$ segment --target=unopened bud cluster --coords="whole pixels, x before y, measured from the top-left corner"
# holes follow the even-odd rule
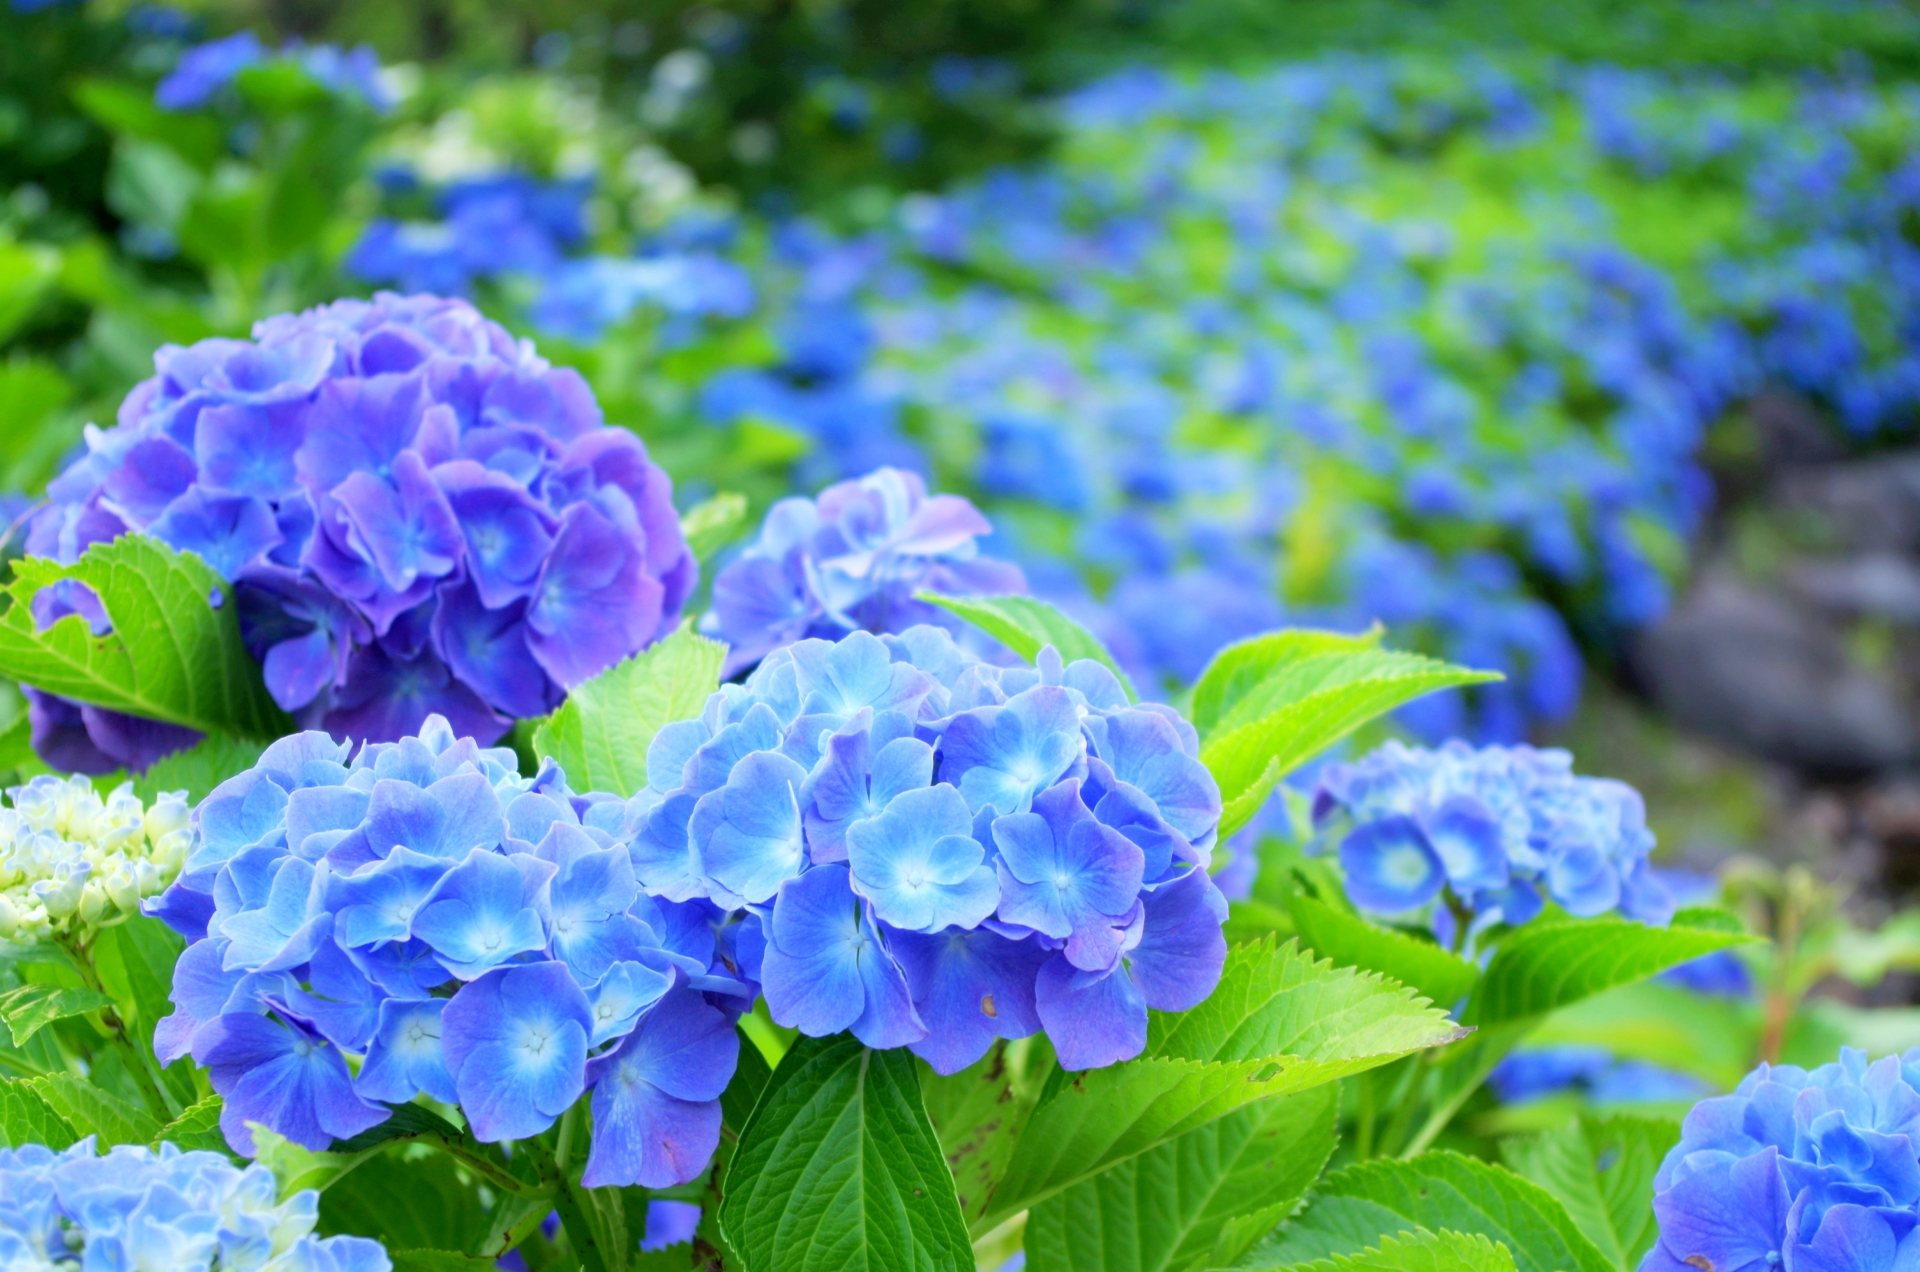
[[[139,913],[141,899],[161,893],[177,874],[192,840],[186,792],[164,793],[147,807],[125,782],[103,800],[87,778],[42,776],[7,791],[12,806],[0,808],[0,942],[24,948],[63,934],[85,942],[97,931]]]

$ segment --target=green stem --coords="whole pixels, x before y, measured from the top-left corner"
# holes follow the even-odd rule
[[[1409,1132],[1418,1109],[1417,1091],[1418,1079],[1424,1074],[1429,1052],[1420,1052],[1400,1062],[1404,1068],[1387,1100],[1387,1105],[1393,1109],[1393,1114],[1385,1130],[1380,1136],[1377,1147],[1380,1154],[1392,1154]]]
[[[583,1272],[623,1272],[625,1262],[617,1252],[608,1249],[593,1213],[594,1208],[572,1176],[560,1168],[551,1152],[540,1141],[531,1139],[520,1143],[538,1167],[542,1177],[554,1189],[554,1204],[570,1247]]]
[[[565,1111],[560,1120],[557,1134],[554,1158],[556,1167],[562,1174],[566,1173],[570,1164],[570,1151],[579,1113],[579,1105],[577,1101]]]
[[[155,1119],[163,1126],[174,1120],[183,1110],[165,1093],[152,1068],[153,1059],[148,1051],[129,1035],[122,1017],[115,1008],[105,1008],[100,1011],[100,1023],[107,1032],[107,1042],[120,1056],[124,1067]],[[65,955],[87,989],[108,996],[92,964],[89,952],[64,937],[54,943]]]
[[[1355,1157],[1363,1162],[1373,1155],[1376,1108],[1375,1093],[1376,1077],[1375,1073],[1365,1073],[1356,1079],[1357,1097],[1356,1120],[1354,1142]]]

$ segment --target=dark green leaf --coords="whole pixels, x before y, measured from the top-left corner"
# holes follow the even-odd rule
[[[1536,922],[1510,935],[1497,950],[1473,996],[1465,1017],[1470,1023],[1491,1024],[1537,1016],[1621,984],[1637,981],[1702,955],[1755,940],[1743,933],[1677,926],[1660,929],[1617,917]]]
[[[0,1019],[4,1019],[16,1046],[24,1046],[38,1030],[56,1020],[64,1019],[112,1006],[114,1001],[106,995],[87,989],[28,983],[0,994]]]
[[[1231,950],[1219,985],[1209,999],[1187,1013],[1150,1013],[1147,1050],[1137,1060],[1071,1075],[1056,1072],[1028,1122],[986,1213],[972,1225],[978,1233],[1078,1182],[1252,1102],[1317,1086],[1459,1038],[1464,1030],[1398,984],[1323,962],[1270,940]]]
[[[1088,658],[1106,665],[1119,681],[1131,702],[1139,700],[1130,681],[1104,645],[1086,628],[1051,605],[1034,597],[1015,595],[991,596],[953,596],[920,590],[915,598],[948,610],[1008,646],[1016,655],[1032,663],[1044,646],[1052,645],[1066,663]]]
[[[1043,1064],[1051,1067],[1051,1051],[1037,1043],[1013,1044],[998,1040],[979,1062],[955,1074],[940,1076],[922,1062],[920,1071],[923,1099],[954,1178],[962,1215],[970,1224],[982,1215],[1005,1168],[1045,1078],[1034,1073]]]
[[[823,1039],[801,1038],[783,1058],[745,1129],[728,1169],[719,1224],[750,1272],[862,1272],[957,1272],[974,1267],[969,1241],[955,1199],[953,1181],[924,1110],[913,1060],[903,1050],[870,1051],[845,1034]]]
[[[389,1255],[395,1272],[495,1272],[495,1260],[437,1249],[389,1249]],[[358,1229],[345,1230],[361,1236]]]
[[[1025,1231],[1025,1247],[1031,1272],[1169,1272],[1230,1265],[1286,1215],[1317,1176],[1334,1146],[1338,1088],[1332,1084],[1243,1108],[1051,1197],[1032,1209]]]
[[[1353,966],[1379,973],[1408,986],[1445,1008],[1458,1003],[1480,977],[1479,968],[1432,943],[1376,926],[1360,918],[1298,892],[1290,899],[1289,909],[1302,945],[1332,960],[1336,966]]]
[[[0,674],[77,700],[210,733],[270,738],[293,731],[292,722],[267,694],[259,669],[242,642],[231,588],[203,560],[142,535],[132,534],[91,546],[73,566],[34,556],[17,561],[6,591],[11,603],[0,617]],[[96,637],[85,618],[74,613],[38,630],[30,602],[43,588],[64,579],[78,580],[98,594],[114,630]]]
[[[654,735],[666,724],[696,716],[717,686],[726,647],[683,626],[656,644],[576,686],[561,707],[533,732],[534,751],[558,762],[575,790],[610,791],[626,799],[647,785],[646,756]]]
[[[1634,1272],[1658,1234],[1650,1203],[1653,1177],[1666,1153],[1680,1138],[1680,1125],[1670,1120],[1620,1116],[1602,1118],[1584,1114],[1562,1130],[1503,1144],[1504,1161],[1520,1176],[1538,1184],[1562,1203],[1571,1219],[1620,1272]]]
[[[1504,1168],[1448,1152],[1435,1152],[1404,1161],[1370,1161],[1348,1167],[1327,1177],[1313,1192],[1305,1211],[1256,1248],[1248,1266],[1271,1269],[1358,1253],[1410,1228],[1465,1231],[1488,1236],[1509,1249],[1519,1272],[1614,1272],[1608,1260],[1578,1229],[1557,1200],[1543,1189]]]
[[[377,1238],[391,1250],[465,1251],[478,1248],[487,1233],[488,1214],[471,1176],[466,1178],[450,1156],[423,1146],[397,1144],[373,1155],[320,1195],[320,1228],[323,1233],[346,1233]]]

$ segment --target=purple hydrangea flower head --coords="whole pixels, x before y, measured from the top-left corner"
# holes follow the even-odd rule
[[[1474,925],[1528,922],[1548,899],[1583,918],[1614,911],[1641,922],[1665,924],[1675,905],[1647,862],[1654,843],[1639,794],[1622,782],[1574,775],[1568,753],[1523,746],[1472,748],[1457,739],[1434,751],[1390,742],[1356,763],[1328,765],[1315,792],[1313,809],[1318,844],[1337,849],[1351,899],[1365,911],[1402,915],[1433,908],[1437,923],[1451,923],[1451,911],[1434,903],[1445,893],[1472,913]]]
[[[1834,1272],[1905,1267],[1920,1257],[1920,1048],[1869,1063],[1865,1052],[1843,1047],[1838,1060],[1812,1070],[1763,1064],[1744,1078],[1733,1094],[1703,1100],[1688,1113],[1680,1142],[1669,1151],[1654,1179],[1659,1239],[1641,1263],[1642,1272],[1673,1272],[1709,1265],[1732,1272]]]
[[[537,1134],[584,1096],[624,1120],[602,1119],[592,1155],[602,1182],[665,1187],[697,1176],[714,1148],[719,1096],[736,1058],[732,1021],[751,1001],[752,987],[738,972],[739,939],[724,949],[715,933],[724,916],[703,899],[679,903],[643,893],[635,877],[626,801],[570,792],[556,767],[522,778],[512,750],[484,748],[435,717],[417,735],[351,750],[317,730],[277,741],[251,770],[220,785],[193,813],[194,842],[177,883],[145,908],[190,938],[173,980],[174,1013],[155,1032],[162,1059],[193,1054],[225,1098],[223,1127],[236,1150],[251,1152],[253,1121],[316,1150],[378,1124],[419,1093],[459,1106],[477,1135],[493,1141]]]
[[[883,467],[865,476],[828,487],[814,500],[796,497],[780,501],[769,512],[758,537],[715,577],[712,610],[702,619],[702,629],[730,643],[729,669],[747,668],[775,648],[802,638],[834,639],[853,631],[899,632],[918,624],[938,624],[958,633],[960,624],[938,608],[912,598],[917,589],[960,595],[1024,592],[1027,584],[1017,565],[980,556],[975,540],[992,528],[973,504],[958,495],[928,495],[917,473]]]
[[[698,572],[672,506],[670,481],[631,432],[606,426],[582,377],[549,364],[463,301],[385,294],[262,321],[251,340],[210,339],[155,355],[156,375],[128,394],[115,429],[89,431],[88,451],[54,482],[29,531],[28,551],[71,562],[92,543],[139,531],[200,555],[234,585],[242,632],[276,701],[304,724],[347,738],[390,742],[441,713],[463,734],[494,741],[514,719],[548,712],[570,688],[675,626]],[[49,760],[83,772],[142,767],[192,735],[34,696],[35,743]],[[87,596],[61,596],[41,621],[86,608]]]
[[[391,1272],[391,1260],[378,1242],[355,1236],[315,1237],[319,1193],[303,1189],[281,1201],[277,1180],[265,1166],[236,1167],[224,1155],[204,1151],[184,1152],[173,1144],[114,1146],[102,1155],[91,1135],[60,1152],[33,1143],[0,1151],[0,1254],[10,1266],[55,1269],[165,1267],[185,1272],[210,1272],[211,1268],[325,1272]]]
[[[1078,1069],[1125,1060],[1144,1048],[1148,1009],[1186,1010],[1210,994],[1224,964],[1226,903],[1207,875],[1221,801],[1190,728],[1167,708],[1132,705],[1112,673],[1091,659],[1067,665],[1049,648],[1034,667],[1000,667],[966,654],[943,627],[918,626],[884,637],[857,630],[834,641],[812,638],[769,652],[743,683],[721,686],[698,717],[663,727],[647,754],[648,785],[626,804],[632,862],[640,888],[687,904],[699,900],[740,912],[761,938],[757,977],[774,1020],[816,1036],[849,1030],[872,1047],[909,1046],[944,1073],[976,1061],[994,1041],[1047,1030],[1064,1065]]]

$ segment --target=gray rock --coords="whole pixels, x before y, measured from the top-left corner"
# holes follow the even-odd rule
[[[1816,606],[1839,615],[1877,617],[1904,624],[1920,624],[1920,560],[1892,553],[1874,552],[1844,558],[1795,561],[1788,567],[1787,576],[1794,591]]]
[[[1905,452],[1852,462],[1794,466],[1783,471],[1777,483],[1777,501],[1784,510],[1814,523],[1814,528],[1837,546],[1856,552],[1920,553],[1920,454]]]
[[[1845,449],[1834,429],[1806,399],[1788,390],[1776,387],[1763,390],[1748,403],[1747,412],[1753,424],[1762,462],[1770,466],[1836,461],[1844,457]]]
[[[1784,596],[1751,587],[1724,571],[1709,571],[1665,618],[1639,635],[1634,650],[1635,666],[1658,704],[1680,727],[1711,737],[1739,750],[1819,775],[1853,775],[1899,766],[1920,756],[1920,733],[1899,685],[1851,662],[1839,631]]]

